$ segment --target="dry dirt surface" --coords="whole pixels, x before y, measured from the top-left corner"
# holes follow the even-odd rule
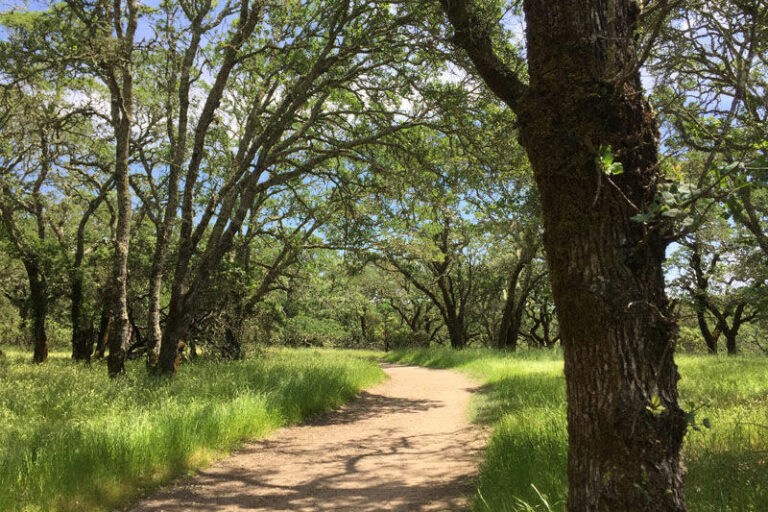
[[[153,494],[133,508],[130,512],[231,511],[298,512],[341,511],[349,512],[392,511],[403,512],[464,510],[473,491],[473,480],[485,441],[484,433],[467,421],[467,407],[471,394],[478,386],[460,374],[452,371],[393,365],[383,365],[391,379],[367,391],[341,409],[303,425],[281,429],[269,439],[251,443],[242,450],[192,477]]]

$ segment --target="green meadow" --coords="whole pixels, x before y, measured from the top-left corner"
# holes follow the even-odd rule
[[[493,429],[477,485],[477,494],[473,502],[473,511],[565,511],[567,442],[565,410],[565,385],[562,370],[562,356],[556,352],[525,351],[514,354],[501,354],[485,351],[457,351],[431,349],[394,352],[387,356],[388,361],[443,368],[454,368],[465,372],[483,384],[471,412],[475,422],[489,426]],[[682,379],[679,384],[682,404],[687,411],[696,410],[699,426],[705,417],[711,421],[711,429],[689,430],[684,447],[684,460],[687,467],[687,497],[691,512],[760,512],[768,510],[768,358],[755,356],[719,357],[683,355],[677,357]]]
[[[341,352],[281,349],[263,352],[241,361],[187,363],[173,380],[147,376],[143,360],[130,363],[124,376],[110,381],[102,364],[87,365],[71,363],[63,352],[54,354],[43,367],[29,363],[29,354],[6,350],[6,356],[0,359],[0,512],[109,510],[127,503],[156,486],[220,458],[249,438],[263,436],[276,429],[338,406],[385,377],[376,363]]]
[[[143,361],[131,362],[125,376],[110,381],[101,364],[85,365],[72,363],[63,352],[55,354],[43,367],[30,364],[28,354],[7,350],[0,364],[0,511],[62,511],[107,510],[128,503],[162,483],[201,467],[237,448],[245,439],[261,437],[278,428],[338,406],[384,378],[376,360],[461,370],[483,384],[469,411],[474,421],[492,429],[472,506],[473,511],[561,511],[565,509],[567,439],[565,417],[565,392],[560,353],[530,350],[507,355],[488,351],[412,350],[389,353],[304,349],[284,349],[259,352],[240,362],[203,361],[186,364],[172,381],[147,376]],[[699,425],[708,417],[712,427],[688,432],[684,449],[689,507],[692,512],[758,512],[768,510],[768,357],[716,357],[679,355],[681,399],[686,410],[696,410]]]

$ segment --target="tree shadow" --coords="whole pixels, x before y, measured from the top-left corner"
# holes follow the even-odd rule
[[[363,391],[360,397],[338,411],[310,419],[297,428],[313,440],[305,445],[291,436],[255,441],[229,459],[169,488],[155,493],[150,501],[130,510],[134,512],[177,512],[193,510],[207,512],[240,511],[278,512],[285,511],[317,512],[322,511],[363,512],[381,511],[404,512],[465,510],[468,496],[474,493],[474,476],[470,468],[474,468],[484,443],[466,443],[476,435],[474,428],[468,426],[452,428],[448,424],[434,432],[403,435],[402,427],[419,413],[445,406],[438,400],[391,397]],[[392,415],[393,426],[384,428],[378,427],[369,435],[365,434],[364,423],[374,417]],[[340,428],[345,435],[326,439],[318,437]]]
[[[351,404],[331,413],[319,415],[306,421],[304,425],[322,426],[352,423],[366,420],[373,417],[396,413],[410,413],[423,412],[443,406],[443,402],[426,399],[410,399],[384,396],[363,391],[358,396]]]

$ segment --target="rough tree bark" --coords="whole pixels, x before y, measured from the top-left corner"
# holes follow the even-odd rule
[[[238,62],[238,52],[243,43],[251,36],[261,15],[262,6],[260,2],[242,1],[240,8],[240,15],[237,28],[225,50],[221,65],[207,97],[195,129],[192,152],[185,176],[185,184],[181,204],[181,222],[179,238],[179,249],[174,271],[168,317],[162,336],[156,369],[158,373],[170,376],[174,374],[178,365],[179,346],[184,343],[191,316],[192,306],[187,303],[188,289],[188,274],[198,235],[194,229],[194,196],[196,189],[196,184],[205,152],[204,145],[209,127],[212,123],[231,73]],[[180,164],[183,154],[179,151],[176,164]],[[185,56],[193,59],[194,54],[188,52]],[[181,145],[177,143],[176,150],[181,151]]]
[[[659,180],[657,126],[643,94],[637,64],[636,32],[640,7],[631,0],[525,0],[528,85],[494,53],[487,25],[477,14],[471,1],[441,0],[453,28],[455,43],[464,48],[488,86],[517,113],[520,140],[530,159],[541,198],[545,230],[544,241],[564,348],[568,411],[568,510],[574,512],[596,511],[685,511],[684,473],[679,454],[687,424],[678,402],[677,383],[679,376],[674,360],[675,325],[665,293],[662,266],[666,244],[666,227],[658,219],[643,225],[630,219],[650,205]],[[609,146],[625,170],[621,175],[608,175],[598,161],[600,149]],[[656,396],[662,406],[651,412],[648,407]]]
[[[131,327],[129,319],[127,295],[128,267],[127,263],[130,240],[130,229],[132,209],[129,176],[130,145],[133,114],[133,72],[131,62],[138,17],[138,5],[136,0],[127,0],[127,12],[123,13],[119,8],[113,13],[115,26],[119,26],[118,43],[121,63],[119,71],[112,66],[107,72],[107,81],[110,91],[112,107],[112,120],[115,125],[116,153],[114,180],[117,193],[118,218],[114,244],[115,250],[112,276],[113,280],[114,303],[113,318],[109,335],[108,373],[112,378],[124,372],[124,367],[131,336]],[[126,26],[122,28],[122,19],[125,14]]]

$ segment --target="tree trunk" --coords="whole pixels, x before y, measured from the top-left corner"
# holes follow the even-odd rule
[[[71,305],[70,312],[72,327],[72,359],[76,361],[83,361],[90,362],[93,348],[91,334],[85,326],[82,312],[83,300],[83,280],[82,273],[80,268],[76,268],[72,271],[71,280]]]
[[[128,140],[118,146],[123,148],[119,152],[120,156],[115,173],[115,179],[118,196],[118,219],[115,243],[115,250],[113,267],[114,301],[112,319],[109,340],[108,371],[110,376],[114,377],[124,372],[124,367],[131,336],[131,327],[129,319],[127,293],[128,268],[127,264],[130,239],[131,202],[130,193],[130,186],[128,178]]]
[[[706,320],[706,316],[703,310],[699,310],[698,305],[695,305],[698,325],[703,338],[710,354],[717,354],[717,344],[720,333],[719,329],[717,327],[714,332],[710,330]]]
[[[100,317],[99,326],[96,342],[96,347],[94,351],[94,356],[97,359],[103,359],[108,345],[109,333],[111,329],[112,317],[111,304],[111,300],[103,305]]]
[[[160,298],[163,276],[163,265],[165,261],[165,254],[167,251],[167,244],[162,244],[158,240],[152,265],[149,286],[148,315],[147,336],[147,367],[151,369],[156,366],[159,358],[162,331],[160,323],[161,318],[160,311]],[[161,235],[158,232],[158,239]],[[161,245],[165,245],[164,249]]]
[[[27,272],[30,289],[30,298],[33,321],[33,328],[32,332],[34,349],[33,358],[33,363],[40,363],[45,362],[48,356],[48,343],[46,331],[46,325],[48,304],[47,289],[47,282],[45,276],[42,274],[36,261],[25,260],[24,265]]]
[[[179,79],[178,102],[179,117],[176,130],[177,136],[173,137],[172,115],[173,103],[169,102],[166,114],[168,118],[167,134],[172,141],[171,148],[172,157],[168,182],[168,200],[162,221],[157,228],[157,237],[150,275],[149,289],[147,352],[147,367],[151,369],[155,368],[159,359],[162,334],[160,323],[160,298],[167,254],[173,232],[173,223],[177,217],[177,211],[179,204],[179,183],[187,146],[188,117],[190,101],[189,96],[191,85],[190,71],[194,63],[203,30],[201,26],[204,17],[200,16],[192,20],[190,44],[185,52]]]
[[[110,376],[114,377],[124,372],[124,367],[131,336],[131,328],[128,309],[127,292],[128,267],[127,263],[130,240],[130,225],[132,210],[129,177],[129,165],[130,118],[123,112],[117,135],[117,161],[115,167],[115,184],[117,192],[118,220],[114,243],[115,249],[112,275],[113,279],[114,302],[109,342],[108,371]]]
[[[162,341],[160,347],[158,363],[155,367],[155,372],[169,376],[173,376],[178,367],[177,360],[178,346],[186,337],[187,324],[188,324],[183,306],[183,298],[179,297],[175,301],[173,295],[169,307],[169,312],[162,335]]]
[[[451,348],[456,349],[463,349],[466,345],[466,334],[465,323],[463,317],[449,313],[448,318],[446,318],[446,328],[448,329]]]
[[[507,295],[503,311],[497,339],[497,348],[501,350],[516,350],[521,322],[521,316],[517,316],[518,310],[516,306],[516,290],[518,281],[522,266],[517,266],[510,279],[507,288]],[[521,309],[518,313],[522,314]]]
[[[507,291],[507,297],[499,331],[499,337],[497,343],[498,348],[512,351],[516,350],[521,329],[523,316],[525,309],[525,305],[530,293],[532,282],[532,278],[530,268],[528,268],[519,293],[517,293],[517,286],[519,279],[519,275],[524,266],[520,266],[519,269],[510,281]]]
[[[664,289],[663,263],[666,244],[661,238],[660,225],[646,227],[630,218],[650,207],[657,181],[658,132],[650,109],[643,97],[639,74],[633,70],[623,83],[614,81],[633,63],[637,7],[632,1],[616,1],[605,4],[591,0],[547,1],[528,0],[525,4],[531,86],[530,97],[521,120],[522,141],[531,161],[542,200],[546,249],[564,349],[568,405],[569,454],[568,459],[568,511],[681,511],[686,510],[679,452],[687,425],[683,411],[678,407],[677,368],[673,360],[675,326]],[[596,162],[600,148],[609,146],[625,172],[610,176]],[[654,414],[647,409],[656,396],[665,408]]]
[[[517,112],[520,139],[528,154],[541,198],[545,232],[544,242],[560,324],[567,388],[569,448],[567,509],[572,512],[603,511],[685,512],[684,475],[679,453],[688,422],[678,404],[677,382],[679,375],[673,359],[675,324],[665,293],[662,263],[664,259],[666,226],[660,218],[645,224],[631,218],[650,209],[658,182],[658,133],[652,113],[643,96],[636,60],[637,3],[629,0],[524,0],[529,85],[525,84],[492,53],[490,40],[464,1],[442,0],[457,33],[453,39],[463,46],[490,87]],[[609,147],[624,173],[611,174],[602,167],[599,155]],[[661,406],[649,410],[658,399]]]
[[[110,89],[112,105],[112,119],[115,124],[116,154],[114,177],[117,199],[118,218],[114,244],[115,249],[113,266],[114,302],[113,315],[109,339],[108,373],[111,378],[125,372],[125,362],[132,332],[129,317],[127,295],[128,267],[128,258],[132,209],[129,170],[131,133],[133,114],[133,81],[131,60],[138,17],[138,5],[136,0],[128,0],[126,13],[117,12],[112,14],[116,17],[116,22],[122,24],[121,16],[126,15],[126,26],[124,34],[118,40],[122,59],[120,73],[122,79],[120,87],[110,82]]]
[[[70,310],[72,327],[72,360],[90,362],[93,349],[93,328],[92,321],[88,322],[88,328],[84,328],[83,309],[83,299],[84,279],[82,267],[85,256],[85,231],[90,218],[104,200],[111,185],[107,182],[101,186],[98,195],[90,201],[80,220],[76,235],[76,249],[70,272],[71,294],[71,306]]]
[[[709,278],[703,267],[701,255],[701,248],[699,244],[695,242],[690,245],[691,253],[689,260],[689,265],[694,270],[695,285],[695,289],[691,290],[692,293],[693,305],[697,319],[698,326],[710,354],[716,354],[718,341],[721,331],[721,326],[719,322],[714,331],[710,330],[706,317],[706,311],[711,305],[708,300],[708,284]],[[720,255],[715,255],[712,263],[709,269],[713,268]]]
[[[726,333],[726,346],[728,355],[735,355],[739,352],[737,350],[736,337],[736,333]]]

